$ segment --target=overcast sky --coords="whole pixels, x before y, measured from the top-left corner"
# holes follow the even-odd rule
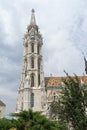
[[[50,76],[51,73],[54,76],[63,76],[65,75],[63,71],[66,70],[72,76],[74,72],[78,75],[83,75],[84,71],[84,62],[82,53],[83,51],[86,58],[87,56],[87,0],[34,0],[0,0],[0,99],[3,100],[6,105],[6,116],[10,113],[15,111],[17,95],[17,92],[19,85],[22,70],[22,66],[23,46],[23,40],[24,34],[26,31],[27,25],[30,23],[31,11],[33,7],[35,10],[36,22],[40,29],[40,31],[43,37],[43,48],[44,66],[44,70],[45,76]]]

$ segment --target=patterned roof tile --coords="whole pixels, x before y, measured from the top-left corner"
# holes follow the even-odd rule
[[[62,86],[62,79],[67,79],[67,77],[45,77],[45,84],[47,87],[56,86]],[[84,82],[82,83],[87,84],[87,76],[78,76],[81,82]],[[72,76],[73,78],[75,77],[73,76]]]

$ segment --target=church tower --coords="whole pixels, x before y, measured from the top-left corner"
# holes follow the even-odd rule
[[[16,108],[16,112],[20,112],[22,110],[27,110],[32,109],[34,111],[44,111],[46,107],[46,97],[44,81],[43,63],[42,50],[43,41],[42,36],[39,31],[39,28],[36,23],[35,16],[35,12],[33,8],[32,11],[30,23],[27,27],[27,30],[24,36],[24,48],[23,65],[22,74],[19,88],[18,93],[17,104]]]

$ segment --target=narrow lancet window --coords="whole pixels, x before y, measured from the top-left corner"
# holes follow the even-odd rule
[[[31,107],[34,107],[34,93],[31,93]]]
[[[34,57],[32,57],[31,60],[31,68],[34,68]]]
[[[34,53],[34,44],[32,42],[31,47],[31,52]]]
[[[40,45],[38,45],[37,48],[37,53],[40,54]]]
[[[38,76],[38,85],[40,85],[40,73]]]
[[[34,87],[34,75],[32,73],[31,78],[31,87]]]
[[[38,59],[38,69],[40,69],[40,59]]]

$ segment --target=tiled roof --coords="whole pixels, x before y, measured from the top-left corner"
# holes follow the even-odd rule
[[[62,79],[65,78],[66,79],[68,77],[45,77],[45,84],[47,87],[56,86],[62,86]],[[87,76],[78,76],[81,82],[84,82],[82,83],[87,84]],[[73,78],[75,77],[73,76],[72,76]]]
[[[6,106],[1,100],[0,101],[0,106]]]
[[[62,81],[61,77],[45,77],[45,82],[46,86],[61,86],[61,79]]]

